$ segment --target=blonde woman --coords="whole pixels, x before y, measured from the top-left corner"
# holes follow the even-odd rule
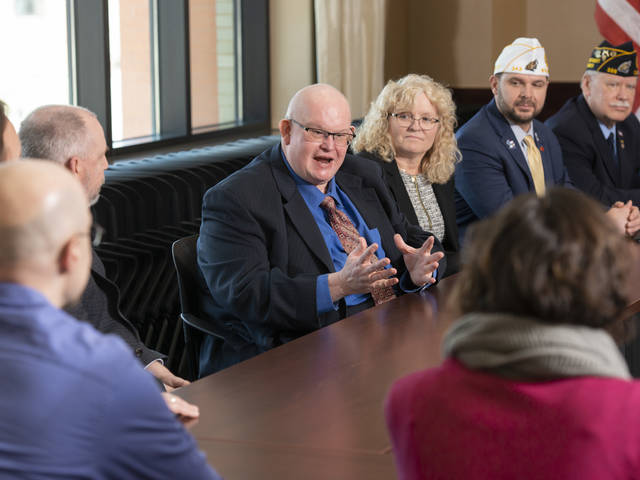
[[[367,113],[352,145],[353,151],[357,154],[377,162],[382,166],[386,182],[400,209],[411,223],[418,224],[425,230],[434,234],[443,244],[447,258],[447,276],[459,270],[458,251],[458,237],[455,213],[453,175],[455,167],[461,156],[456,144],[454,129],[456,124],[455,105],[449,90],[426,75],[409,74],[397,81],[389,81]]]

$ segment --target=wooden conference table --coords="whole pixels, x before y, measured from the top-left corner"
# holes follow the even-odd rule
[[[403,375],[441,362],[440,342],[450,320],[441,310],[455,280],[446,279],[422,294],[408,294],[353,316],[198,381],[175,393],[201,407],[201,418],[190,430],[212,465],[227,479],[324,479],[394,479],[396,475],[383,413],[384,399],[393,381]]]
[[[193,383],[176,394],[201,407],[201,417],[191,431],[212,465],[228,480],[268,479],[337,480],[371,479],[397,479],[383,412],[384,399],[393,381],[410,372],[437,365],[441,362],[441,339],[451,320],[444,307],[456,276],[444,280],[421,294],[408,294],[348,318],[244,362]],[[633,300],[624,314],[629,316],[640,311],[640,274],[640,267],[632,275]]]

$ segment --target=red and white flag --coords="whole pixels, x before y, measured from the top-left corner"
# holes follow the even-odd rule
[[[597,0],[595,12],[595,20],[600,32],[607,41],[614,45],[618,45],[628,41],[632,41],[636,52],[640,52],[640,0]],[[634,110],[640,119],[640,81],[636,88],[636,95],[634,103]]]

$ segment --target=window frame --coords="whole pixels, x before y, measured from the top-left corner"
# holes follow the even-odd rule
[[[95,112],[104,129],[108,145],[112,153],[110,157],[142,152],[177,145],[251,134],[264,134],[270,131],[269,15],[268,0],[236,0],[237,19],[240,23],[240,37],[237,41],[240,53],[241,81],[239,85],[243,119],[231,125],[226,123],[202,133],[192,133],[191,114],[189,21],[189,0],[149,0],[152,10],[157,13],[156,49],[157,93],[157,105],[160,115],[157,123],[158,133],[154,136],[121,141],[114,144],[112,136],[108,9],[107,0],[67,0],[71,102]],[[102,36],[93,34],[102,31]]]

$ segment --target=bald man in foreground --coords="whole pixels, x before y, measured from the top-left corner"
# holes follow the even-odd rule
[[[354,135],[349,106],[344,96],[332,86],[318,84],[301,89],[291,100],[285,118],[280,123],[281,143],[264,152],[249,165],[215,186],[205,194],[198,250],[198,262],[210,294],[206,308],[214,326],[226,337],[222,347],[213,355],[214,338],[207,338],[201,350],[201,375],[260,353],[398,295],[428,287],[445,271],[442,248],[433,235],[407,222],[387,190],[379,166],[345,153]]]
[[[78,300],[88,281],[92,255],[90,241],[91,218],[85,193],[79,183],[64,169],[50,162],[26,160],[0,165],[0,380],[3,386],[0,404],[0,478],[174,478],[215,479],[219,478],[207,464],[192,438],[167,408],[152,377],[145,373],[121,339],[114,336],[105,336],[63,312],[61,308]]]

